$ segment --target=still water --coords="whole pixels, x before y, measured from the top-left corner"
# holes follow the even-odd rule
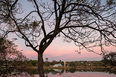
[[[48,77],[116,77],[116,74],[107,72],[106,71],[102,72],[93,72],[87,71],[83,71],[79,72],[81,71],[69,72],[65,72],[61,73],[61,70],[57,70],[56,72],[56,68],[54,72],[46,73],[45,76]],[[36,75],[33,76],[35,77],[39,77],[37,73]]]
[[[116,70],[110,70],[104,69],[100,69],[96,68],[98,69],[46,69],[45,72],[45,77],[116,77]],[[8,74],[3,74],[5,75],[1,74],[0,73],[0,77],[39,77],[37,69],[35,70],[34,68],[33,70],[29,70],[24,72],[12,72]]]
[[[47,77],[116,77],[116,75],[114,74],[110,74],[102,72],[76,72],[74,73],[64,73],[60,75],[61,74],[52,74],[50,73],[45,76]],[[34,77],[40,77],[38,75],[34,75]]]

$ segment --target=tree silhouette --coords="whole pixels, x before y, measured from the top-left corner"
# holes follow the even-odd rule
[[[6,74],[10,72],[12,71],[10,70],[14,70],[15,68],[15,70],[19,69],[19,68],[23,70],[26,69],[27,69],[27,65],[29,65],[28,60],[22,53],[21,51],[17,49],[17,45],[14,44],[13,41],[9,41],[9,40],[0,36],[0,70],[1,68],[0,72],[2,72],[0,74],[4,74],[5,73]]]
[[[79,49],[80,50],[85,49],[88,51],[93,52],[99,54],[90,48],[95,47],[100,47],[102,53],[98,53],[100,54],[104,54],[104,46],[108,46],[110,45],[115,46],[116,44],[116,4],[115,0],[51,0],[48,2],[44,2],[37,0],[28,0],[33,7],[30,11],[28,8],[28,12],[26,12],[26,15],[23,9],[24,8],[26,7],[21,7],[21,5],[20,0],[1,0],[0,3],[0,24],[5,27],[1,27],[0,29],[4,35],[2,36],[6,36],[8,33],[13,32],[20,38],[24,40],[25,40],[25,44],[27,47],[31,47],[38,55],[38,69],[40,77],[46,77],[44,76],[43,63],[43,53],[56,37],[62,37],[68,42],[72,41]]]
[[[110,53],[103,56],[103,61],[105,65],[110,65],[111,67],[111,68],[115,66],[116,66],[116,52],[110,52]]]
[[[8,70],[8,68],[9,64],[10,66],[9,61],[11,61],[15,58],[17,57],[19,51],[17,50],[16,49],[17,46],[11,41],[10,41],[5,38],[2,38],[0,35],[0,60],[2,63],[0,66],[5,66],[5,69]]]
[[[46,58],[46,62],[48,62],[48,58]]]

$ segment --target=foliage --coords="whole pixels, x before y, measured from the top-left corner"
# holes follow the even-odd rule
[[[100,55],[103,55],[105,51],[105,47],[108,46],[116,46],[116,4],[115,0],[52,0],[49,2],[44,2],[41,0],[26,0],[24,1],[29,1],[30,5],[34,5],[33,6],[31,10],[25,7],[21,7],[21,0],[1,0],[0,3],[0,23],[3,27],[0,28],[0,30],[4,33],[6,33],[2,35],[6,36],[8,33],[13,32],[20,38],[24,40],[27,47],[31,47],[38,55],[38,59],[39,65],[38,63],[40,77],[45,77],[43,73],[43,54],[45,50],[46,50],[56,37],[63,37],[65,42],[74,42],[74,43],[78,48],[78,52],[79,52],[83,49],[87,49],[85,50],[96,53]],[[100,53],[94,51],[94,47],[98,47],[101,51]],[[29,11],[26,13],[21,9],[25,8]]]
[[[52,63],[48,62],[44,62],[44,66],[49,66],[50,68],[50,64]]]
[[[68,42],[69,42],[73,41],[75,45],[79,47],[79,50],[86,49],[87,51],[96,52],[91,48],[98,47],[101,49],[102,53],[105,51],[104,48],[105,46],[114,45],[116,40],[115,41],[116,36],[115,35],[116,31],[115,24],[116,23],[115,19],[116,13],[115,4],[116,4],[115,0],[102,0],[104,1],[98,0],[72,0],[63,0],[65,1],[58,0],[54,0],[50,3],[54,3],[53,4],[41,2],[36,0],[26,0],[33,3],[34,8],[30,11],[30,9],[27,9],[31,12],[28,12],[23,18],[19,16],[26,13],[21,10],[21,4],[19,0],[10,0],[6,1],[2,0],[0,3],[1,7],[0,19],[1,23],[5,23],[8,26],[4,25],[5,28],[1,28],[2,31],[6,32],[6,34],[10,33],[11,32],[16,32],[16,35],[25,41],[26,46],[31,48],[38,53],[43,53],[46,48],[50,45],[55,38],[56,37],[64,37],[64,40]],[[99,54],[101,54],[101,53],[97,53]],[[37,15],[34,14],[36,13]]]
[[[29,65],[28,59],[22,54],[22,52],[17,49],[17,45],[16,45],[11,41],[10,41],[5,38],[2,38],[0,35],[0,65],[3,71],[4,68],[4,66],[6,71],[14,69],[12,70],[16,69],[14,70],[18,69],[19,71],[19,69],[23,70],[29,67],[26,66]]]
[[[76,63],[75,62],[71,62],[70,61],[69,66],[76,67]]]
[[[103,56],[103,61],[105,65],[116,66],[116,52],[110,52],[110,53]]]
[[[48,58],[46,58],[46,62],[48,62]]]
[[[37,66],[38,62],[37,60],[30,60],[31,65],[33,66]]]

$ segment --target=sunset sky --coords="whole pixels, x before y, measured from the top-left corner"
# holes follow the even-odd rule
[[[94,53],[93,52],[89,52],[85,50],[82,50],[80,54],[78,52],[74,52],[79,48],[77,47],[73,44],[73,41],[72,43],[68,43],[63,41],[63,38],[56,38],[46,50],[44,53],[44,61],[46,57],[47,58],[48,58],[49,61],[54,61],[52,60],[60,61],[58,60],[67,61],[82,61],[80,60],[85,61],[97,61],[102,60],[102,56]],[[13,36],[14,38],[17,37],[17,40],[15,42],[16,45],[18,45],[18,49],[20,50],[24,50],[22,51],[25,56],[30,59],[37,60],[37,53],[30,48],[26,47],[24,43],[24,40],[21,39],[14,35],[15,34],[11,34],[9,35],[10,41]],[[112,47],[108,47],[107,50],[111,51],[115,51],[116,49],[116,48]],[[99,49],[96,48],[96,52],[100,53]]]
[[[73,42],[70,43],[64,42],[63,38],[56,38],[46,50],[44,53],[44,59],[47,58],[48,58],[49,61],[55,60],[60,61],[58,60],[67,61],[78,61],[82,60],[84,61],[89,60],[93,60],[91,61],[97,60],[97,61],[102,59],[102,56],[96,54],[91,52],[87,52],[86,50],[82,50],[80,54],[78,52],[74,52],[79,48],[75,46]],[[19,38],[15,35],[14,34],[10,34],[9,37],[11,41],[11,38],[15,38],[19,39],[15,41],[16,45],[18,45],[18,49],[21,50],[23,50],[23,54],[30,59],[37,59],[37,53],[32,50],[32,49],[25,46],[24,40],[23,40]],[[29,3],[29,2],[27,3],[23,1],[25,0],[20,0],[23,6],[24,7],[29,9],[24,9],[25,12],[27,12],[32,9],[32,5],[28,5]],[[116,49],[116,48],[112,47],[108,47],[110,48],[106,48],[110,51],[115,51]],[[99,53],[101,51],[97,48],[94,49],[94,50]]]

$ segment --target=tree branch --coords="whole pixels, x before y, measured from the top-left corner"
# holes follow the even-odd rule
[[[42,22],[42,28],[44,35],[44,37],[46,37],[46,33],[44,21],[42,15],[40,13],[39,7],[36,1],[37,0],[33,0],[37,9],[37,12]]]

